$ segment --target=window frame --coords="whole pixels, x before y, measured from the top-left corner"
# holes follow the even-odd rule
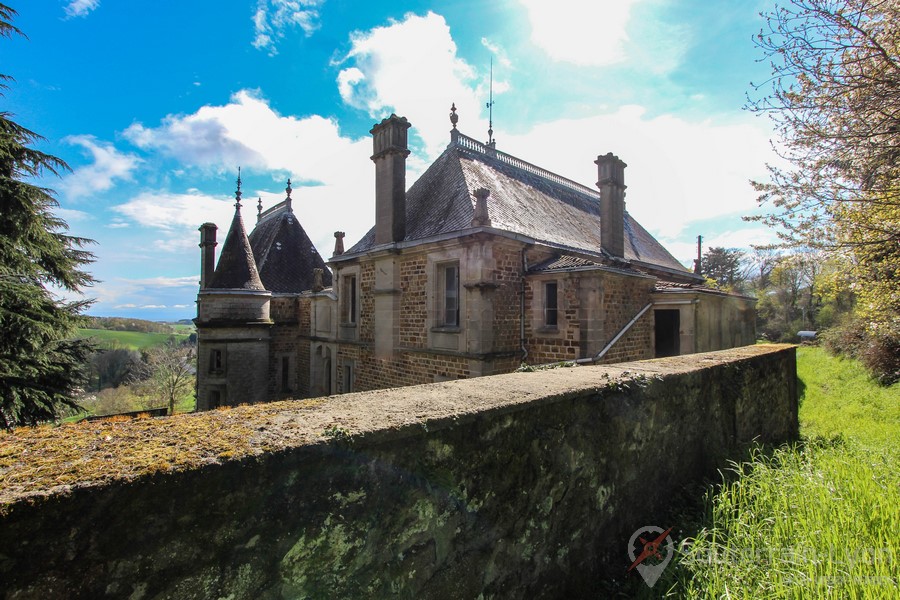
[[[358,324],[359,316],[359,291],[358,276],[356,272],[344,274],[341,279],[342,283],[341,296],[342,296],[341,317],[341,325],[350,325],[354,326]]]
[[[550,329],[558,329],[559,325],[559,286],[557,280],[543,281],[543,304],[542,308],[543,316],[543,327]]]
[[[459,260],[438,263],[437,268],[437,294],[438,306],[436,324],[438,328],[453,329],[459,329],[461,325],[461,307],[460,265]],[[452,270],[454,274],[454,283],[449,286],[448,277]],[[452,311],[452,317],[448,319],[449,311]]]

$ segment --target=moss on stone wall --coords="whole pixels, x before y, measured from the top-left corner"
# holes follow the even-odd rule
[[[603,576],[624,571],[624,549],[631,531],[658,518],[675,490],[704,475],[755,437],[776,442],[797,434],[794,348],[763,346],[635,363],[523,373],[349,395],[312,402],[283,402],[163,419],[20,431],[0,437],[0,574],[8,597],[261,598],[401,598],[585,596]]]

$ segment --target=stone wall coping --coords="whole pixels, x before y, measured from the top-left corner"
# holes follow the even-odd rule
[[[53,427],[22,428],[0,434],[0,514],[9,512],[17,505],[70,494],[79,489],[120,484],[157,474],[208,468],[230,461],[263,459],[267,453],[301,450],[305,447],[333,444],[371,445],[474,421],[485,415],[507,414],[535,406],[596,395],[628,381],[701,371],[708,368],[738,363],[763,355],[795,351],[791,344],[762,344],[714,352],[609,365],[585,366],[501,375],[341,395],[318,399],[281,401],[166,417],[84,422]]]

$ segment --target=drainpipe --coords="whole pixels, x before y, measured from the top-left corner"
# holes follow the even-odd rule
[[[598,354],[591,358],[584,358],[575,360],[576,364],[594,363],[602,359],[605,355],[622,336],[654,305],[651,302],[641,309],[613,338]]]
[[[522,252],[522,272],[520,296],[520,343],[522,354],[521,362],[524,363],[529,355],[526,347],[525,332],[525,300],[526,282],[525,275],[527,274],[528,266],[526,252],[526,248],[523,247]]]

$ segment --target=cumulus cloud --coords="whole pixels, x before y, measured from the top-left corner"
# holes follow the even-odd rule
[[[277,53],[276,43],[284,37],[286,31],[292,28],[299,28],[307,37],[312,35],[320,26],[320,18],[319,7],[324,4],[324,0],[259,0],[252,18],[255,37],[252,45],[258,49],[267,51],[271,57]]]
[[[79,17],[86,17],[89,13],[98,8],[100,4],[100,0],[73,0],[63,7],[68,18]]]
[[[288,176],[294,179],[294,209],[311,238],[324,255],[330,252],[334,230],[347,231],[347,242],[360,238],[373,222],[374,212],[372,184],[371,141],[368,137],[356,140],[343,136],[334,120],[315,115],[302,118],[278,115],[259,94],[244,90],[235,94],[226,106],[203,106],[193,114],[166,117],[160,126],[154,128],[135,123],[124,134],[141,148],[160,151],[177,159],[185,166],[232,171],[238,166],[273,174],[272,189],[245,194],[245,219],[254,214],[252,196],[261,196],[267,206],[283,199],[283,182]],[[146,192],[115,208],[118,212],[148,227],[169,230],[192,231],[182,246],[195,245],[196,227],[207,220],[226,228],[231,220],[232,202],[214,200],[197,192],[182,194]],[[176,238],[168,236],[156,242],[159,247],[175,248]]]
[[[230,222],[233,211],[233,202],[197,193],[186,194],[143,192],[125,203],[113,207],[114,211],[144,227],[173,231],[180,231],[187,227],[197,228],[201,223],[213,220],[226,225]]]
[[[68,136],[64,141],[82,148],[92,157],[93,163],[75,170],[69,175],[63,178],[60,188],[69,199],[75,199],[112,188],[116,180],[131,180],[133,171],[141,161],[138,157],[120,152],[111,144],[98,141],[94,136],[86,135]]]
[[[481,116],[487,81],[485,77],[479,79],[475,70],[457,55],[457,48],[444,17],[429,11],[424,17],[409,13],[403,20],[369,30],[351,34],[351,49],[339,64],[346,65],[340,72],[337,79],[339,91],[344,102],[351,106],[367,111],[373,118],[382,118],[392,112],[408,117],[423,142],[428,158],[433,158],[448,144],[450,124],[448,118],[450,103],[456,103],[462,127],[467,131],[487,130],[487,123]]]

